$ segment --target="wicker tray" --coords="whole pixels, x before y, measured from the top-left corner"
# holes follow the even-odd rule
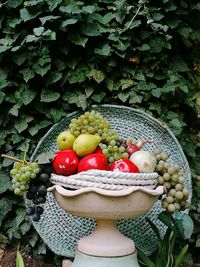
[[[191,191],[191,178],[189,166],[185,156],[180,145],[175,137],[167,126],[142,111],[122,106],[105,105],[93,107],[92,109],[101,112],[110,122],[113,129],[117,130],[121,137],[126,138],[131,136],[137,139],[144,139],[153,140],[154,142],[145,145],[145,148],[150,151],[159,148],[170,155],[169,162],[180,165],[184,173],[186,188]],[[34,227],[47,245],[54,253],[68,257],[74,257],[75,249],[78,240],[92,231],[95,224],[94,220],[85,219],[73,216],[65,212],[58,206],[51,193],[48,193],[47,201],[45,204],[45,210],[43,215],[38,223],[33,222]],[[134,239],[136,245],[145,253],[149,254],[154,251],[158,243],[157,239],[146,220],[146,217],[150,218],[158,227],[163,234],[166,231],[163,225],[157,218],[158,214],[162,211],[161,204],[159,200],[150,211],[144,216],[135,219],[121,220],[118,224],[119,229],[127,236]],[[39,154],[50,150],[57,151],[56,140],[57,135],[62,131],[67,129],[71,119],[76,118],[83,113],[81,110],[68,115],[65,119],[52,127],[42,139],[39,143],[32,156],[33,161]]]

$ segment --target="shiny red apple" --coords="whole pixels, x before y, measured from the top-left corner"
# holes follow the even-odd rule
[[[61,175],[71,175],[76,173],[77,171],[79,160],[79,159],[76,154],[72,149],[66,149],[68,150],[64,150],[56,152],[56,156],[55,157],[53,160],[53,169],[54,173]]]
[[[109,168],[108,164],[107,159],[103,154],[99,153],[94,153],[89,155],[88,155],[81,159],[78,165],[78,172],[81,172],[86,171],[92,169],[104,170],[108,170]]]
[[[139,170],[136,165],[129,160],[130,159],[123,158],[121,159],[116,161],[112,163],[109,169],[111,171],[118,172],[116,171],[120,172],[135,173],[139,173]]]

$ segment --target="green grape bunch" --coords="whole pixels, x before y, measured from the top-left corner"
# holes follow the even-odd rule
[[[118,160],[122,158],[128,158],[129,156],[127,152],[126,153],[126,148],[124,144],[119,141],[112,140],[108,143],[110,144],[106,144],[100,143],[99,145],[102,150],[103,154],[105,155],[108,160],[109,163],[113,163],[113,162]]]
[[[154,153],[157,160],[157,163],[156,170],[159,175],[158,179],[158,183],[159,185],[163,185],[165,189],[166,195],[162,200],[162,207],[167,210],[170,214],[178,210],[184,210],[188,208],[189,208],[189,202],[187,201],[189,196],[189,192],[184,186],[184,184],[185,180],[184,175],[181,169],[178,165],[174,165],[168,162],[167,163],[168,157],[168,156],[166,152],[162,152],[158,150],[157,149]]]
[[[16,195],[23,195],[23,193],[29,189],[29,184],[31,179],[35,179],[40,170],[39,165],[36,163],[35,162],[31,163],[24,161],[20,162],[16,162],[13,164],[13,168],[11,169],[10,174],[12,178],[12,187]]]
[[[100,136],[103,143],[110,143],[110,141],[119,139],[118,136],[117,132],[111,129],[110,126],[110,122],[109,122],[104,118],[100,112],[97,112],[93,110],[94,111],[89,112],[85,112],[84,114],[80,116],[76,119],[72,119],[70,124],[69,125],[70,132],[76,137],[80,135],[81,134],[92,134]]]

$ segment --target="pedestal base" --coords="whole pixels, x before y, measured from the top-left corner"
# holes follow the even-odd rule
[[[76,251],[76,253],[74,261],[70,267],[140,267],[137,260],[137,256],[136,252],[130,255],[118,257],[97,257],[84,254],[78,251]]]
[[[81,253],[97,257],[120,257],[133,254],[135,251],[135,246],[133,241],[120,233],[116,226],[116,221],[114,220],[99,220],[101,219],[97,220],[97,225],[93,232],[89,235],[80,239],[78,243],[78,249]]]

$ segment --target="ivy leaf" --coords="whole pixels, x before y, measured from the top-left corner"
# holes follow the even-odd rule
[[[0,194],[1,194],[7,191],[8,190],[12,190],[12,188],[10,178],[8,174],[1,170],[0,171]]]
[[[45,164],[50,163],[55,156],[55,153],[50,151],[46,152],[39,154],[35,160],[38,164]]]
[[[103,71],[94,69],[91,69],[87,76],[90,77],[91,77],[98,83],[102,82],[105,78],[105,73],[104,75]]]
[[[22,233],[22,235],[25,235],[30,229],[32,225],[30,221],[26,221],[20,225],[20,229]]]
[[[22,22],[22,19],[14,18],[12,19],[8,19],[7,21],[7,25],[12,28],[14,28]]]
[[[126,89],[132,86],[133,86],[134,83],[133,80],[129,79],[122,79],[121,78],[120,83],[122,90]]]
[[[88,36],[92,37],[90,36],[96,37],[94,36],[99,36],[101,35],[100,30],[99,24],[94,22],[93,23],[89,23],[81,27],[81,31],[84,35]]]
[[[122,94],[122,92],[118,94],[118,97],[123,103],[127,101],[129,97],[130,93],[129,95],[129,92],[125,93],[123,92]]]
[[[26,88],[25,88],[22,94],[21,95],[21,99],[24,105],[27,105],[32,102],[35,97],[36,97],[37,93],[36,91]]]
[[[37,27],[39,28],[34,28],[33,31],[35,36],[41,36],[42,34],[43,32],[44,34],[45,28],[43,27]]]
[[[152,15],[152,19],[156,21],[158,21],[162,19],[163,17],[164,19],[164,15],[160,13],[153,13]]]
[[[33,120],[33,117],[26,115],[28,116],[24,116],[23,118],[18,119],[15,123],[15,127],[18,132],[19,133],[20,133],[26,129],[27,129],[28,125],[29,122]]]
[[[60,93],[48,90],[47,89],[43,89],[41,93],[41,101],[43,102],[47,102],[47,103],[55,101],[60,97]]]
[[[140,46],[136,48],[141,51],[146,51],[150,49],[150,46],[147,44],[143,44]]]
[[[92,98],[94,101],[99,103],[102,102],[102,101],[106,94],[103,90],[102,92],[101,92],[98,94],[93,95]]]
[[[63,74],[61,73],[63,72],[53,71],[50,73],[49,72],[47,79],[45,81],[47,85],[55,83],[61,79]]]
[[[9,115],[10,114],[17,117],[18,116],[20,107],[22,106],[21,101],[11,107],[9,111]]]
[[[68,79],[69,83],[82,83],[84,80],[85,82],[86,76],[87,78],[86,74],[87,68],[83,67],[80,67],[75,70],[68,73]]]
[[[23,79],[24,79],[26,83],[35,76],[35,74],[31,69],[27,68],[25,69],[23,69],[19,72],[23,75]]]
[[[60,16],[56,16],[51,15],[47,16],[46,16],[39,18],[43,26],[46,22],[50,21],[55,20],[59,18],[60,18]]]
[[[155,97],[159,98],[161,95],[161,89],[159,88],[155,88],[157,89],[153,89],[151,92],[151,94]]]
[[[12,8],[15,8],[19,6],[19,4],[20,6],[23,1],[24,0],[22,0],[8,0],[7,3],[8,6]]]
[[[5,92],[4,94],[1,90],[0,93],[0,105],[3,101],[5,96]]]
[[[0,206],[0,226],[2,222],[2,221],[5,217],[5,215],[9,213],[12,209],[12,207],[13,201],[9,199],[9,202],[7,197],[1,197]]]
[[[38,16],[42,11],[42,10],[35,12],[31,12],[26,8],[24,8],[20,10],[20,17],[23,21],[27,22],[25,21],[31,20]]]
[[[102,23],[106,25],[107,24],[114,18],[114,14],[112,12],[108,12],[107,14],[103,16]]]
[[[46,120],[43,120],[45,121],[41,121],[39,124],[32,126],[34,127],[29,127],[29,133],[33,136],[37,134],[39,130],[45,128],[51,124],[52,123]]]
[[[66,27],[67,25],[71,25],[76,23],[78,20],[73,18],[74,19],[69,19],[65,20],[61,23],[61,27]]]
[[[42,66],[38,64],[34,64],[33,67],[33,68],[37,74],[41,75],[43,77],[51,68],[51,64],[47,64],[43,66]]]
[[[94,88],[92,87],[89,87],[85,88],[86,98],[87,96],[87,98],[91,96],[94,91]]]
[[[76,34],[72,34],[70,37],[70,41],[77,45],[81,45],[81,46],[85,47],[86,42],[87,44],[88,39],[87,37],[81,36],[80,35],[75,33]]]
[[[82,10],[86,12],[87,13],[92,14],[96,9],[97,8],[93,5],[86,5],[88,6],[83,6]]]
[[[108,56],[109,55],[111,51],[111,47],[107,44],[104,45],[100,48],[96,48],[95,51],[96,54],[99,54],[104,56]]]
[[[140,24],[141,26],[141,20],[134,20],[129,27],[131,29],[138,27]],[[129,21],[126,25],[127,27],[129,25]]]
[[[38,41],[39,39],[40,38],[34,35],[27,35],[25,39],[26,43]]]
[[[49,10],[52,11],[61,3],[62,3],[63,0],[52,0],[48,1],[49,3]]]

